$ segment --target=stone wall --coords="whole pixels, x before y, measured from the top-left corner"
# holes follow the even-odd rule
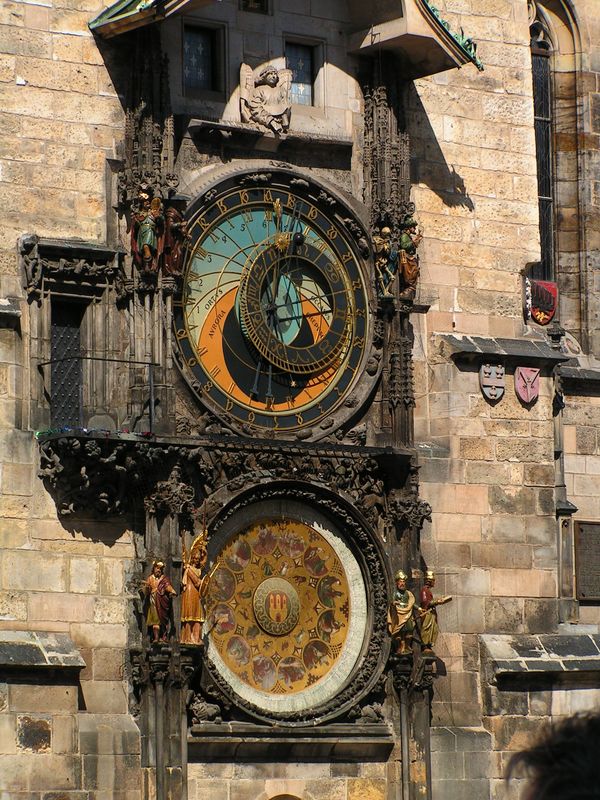
[[[38,477],[39,450],[29,426],[29,308],[23,302],[20,316],[0,332],[0,529],[2,540],[0,579],[0,627],[5,631],[48,631],[68,634],[81,652],[86,665],[79,683],[63,687],[53,673],[35,678],[36,686],[10,683],[2,717],[1,789],[13,797],[39,797],[53,788],[64,797],[81,797],[80,791],[110,789],[103,781],[120,782],[123,793],[111,797],[138,796],[110,754],[139,753],[139,734],[123,749],[114,749],[105,735],[99,752],[82,741],[83,731],[95,728],[98,714],[118,716],[104,718],[116,732],[129,724],[127,686],[124,668],[130,601],[125,582],[133,555],[132,536],[122,521],[106,524],[58,519],[56,509]],[[101,54],[88,28],[89,19],[104,6],[99,2],[78,3],[58,0],[38,3],[3,3],[0,20],[0,78],[2,85],[0,160],[0,204],[3,214],[0,241],[0,296],[23,298],[17,255],[17,239],[28,231],[44,237],[77,238],[100,243],[106,241],[106,159],[115,156],[115,142],[122,138],[123,113]],[[107,755],[100,775],[87,756]],[[39,733],[36,739],[27,739],[27,728]]]
[[[15,245],[21,233],[33,231],[42,236],[63,236],[102,241],[106,234],[105,174],[107,157],[113,157],[115,144],[122,136],[123,114],[101,55],[87,26],[89,20],[104,7],[101,2],[78,3],[67,0],[48,0],[41,3],[6,2],[3,6],[0,22],[0,79],[2,83],[2,122],[0,198],[3,214],[0,248],[4,294],[17,294],[16,282],[4,279],[16,274]]]
[[[392,764],[380,763],[354,763],[272,764],[268,763],[250,764],[239,763],[223,764],[201,764],[191,763],[188,769],[188,800],[203,800],[208,794],[216,800],[267,800],[281,795],[318,800],[325,798],[332,800],[386,800],[390,795],[389,781]]]
[[[542,720],[599,704],[597,690],[508,691],[491,696],[482,672],[479,634],[533,634],[558,630],[558,570],[552,377],[543,372],[539,401],[527,408],[515,398],[513,368],[508,370],[505,395],[495,405],[485,401],[478,386],[477,366],[452,361],[443,333],[529,339],[541,331],[525,327],[522,317],[521,271],[539,256],[536,171],[527,8],[526,0],[447,0],[441,11],[455,30],[462,28],[477,41],[486,72],[468,66],[416,82],[407,94],[413,153],[414,198],[422,230],[420,302],[431,310],[412,316],[415,329],[415,437],[421,457],[421,491],[435,512],[422,533],[424,565],[438,569],[437,594],[453,594],[453,602],[439,610],[442,637],[436,650],[446,666],[435,687],[433,751],[436,800],[489,798],[490,785],[498,798],[506,796],[501,780],[508,755],[527,742]],[[131,520],[106,523],[61,518],[38,477],[38,448],[29,425],[29,309],[24,301],[11,326],[0,330],[0,628],[6,631],[52,631],[69,635],[85,660],[79,686],[52,678],[42,689],[9,680],[0,687],[0,791],[20,800],[48,799],[49,786],[70,800],[139,799],[139,733],[128,713],[127,634],[132,612],[130,573],[135,555]],[[3,87],[0,190],[0,295],[22,298],[15,243],[23,233],[103,242],[107,235],[106,165],[123,133],[123,109],[87,24],[103,4],[57,0],[52,5],[6,2],[0,14],[0,79]],[[566,211],[560,221],[562,323],[600,356],[597,327],[600,178],[600,106],[599,49],[597,43],[564,63],[559,86],[565,109],[582,124],[577,155],[572,131],[561,129],[558,144],[563,171],[557,199]],[[177,64],[170,70],[174,110],[194,116],[210,111],[236,119],[239,55],[253,63],[280,58],[284,32],[313,36],[316,27],[328,57],[323,107],[296,114],[298,130],[341,136],[360,135],[360,98],[354,69],[342,46],[343,3],[280,3],[281,14],[267,18],[240,13],[236,1],[194,12],[193,19],[228,22],[230,63],[225,100],[213,107],[197,105],[182,95]],[[283,794],[339,800],[381,800],[394,784],[396,760],[389,764],[189,764],[189,800],[214,794],[216,800],[247,800]],[[599,398],[583,392],[567,394],[563,433],[567,497],[578,506],[577,520],[600,521],[597,478],[600,473]],[[188,136],[179,155],[185,184],[219,159],[199,155]],[[596,0],[578,0],[583,43],[600,40]],[[355,172],[329,165],[322,173],[360,198],[360,156],[354,155]],[[179,54],[181,19],[173,19],[163,27],[163,43]],[[579,623],[600,625],[598,605],[579,608]],[[573,108],[573,65],[581,71],[576,113]]]
[[[523,339],[539,336],[544,331],[523,325],[521,275],[528,262],[538,260],[537,191],[527,4],[516,0],[487,5],[446,3],[445,18],[473,35],[486,68],[482,76],[467,68],[417,82],[411,100],[416,184],[414,195],[423,229],[421,299],[431,307],[426,315],[413,317],[416,335],[416,393],[415,436],[421,456],[421,491],[434,510],[432,523],[424,528],[421,541],[425,565],[438,571],[436,594],[453,594],[453,602],[438,610],[442,634],[436,651],[444,661],[446,673],[436,681],[433,709],[434,798],[488,798],[491,784],[495,797],[518,796],[505,791],[502,779],[509,754],[530,742],[542,719],[597,705],[595,692],[542,692],[499,693],[490,700],[479,648],[479,634],[528,634],[558,631],[559,554],[555,483],[560,483],[560,471],[556,473],[553,413],[554,380],[542,370],[539,401],[527,407],[514,394],[514,364],[507,369],[505,394],[497,403],[487,402],[479,387],[478,368],[481,361],[466,363],[455,360],[442,334]],[[582,390],[581,397],[566,396],[565,433],[567,497],[580,508],[577,517],[591,521],[599,519],[595,487],[596,423],[593,412],[598,400]],[[569,229],[569,178],[566,166],[558,200],[565,209],[559,225]],[[579,608],[579,622],[599,624],[597,606]],[[569,297],[560,308],[577,336]],[[567,150],[574,137],[560,131],[557,145]],[[574,155],[562,154],[563,163],[570,167]]]
[[[416,317],[416,440],[423,457],[422,492],[434,508],[433,523],[423,532],[422,543],[426,564],[440,568],[438,592],[454,594],[454,602],[440,611],[444,634],[443,657],[448,657],[449,670],[462,672],[467,655],[460,643],[485,630],[523,632],[539,624],[545,605],[550,613],[556,593],[555,523],[552,518],[554,498],[554,439],[551,408],[554,382],[542,376],[539,401],[527,408],[515,396],[513,370],[507,369],[505,396],[491,404],[479,389],[478,364],[469,366],[453,364],[441,334],[447,332],[511,338],[532,335],[523,324],[520,272],[538,254],[537,195],[528,24],[525,2],[501,2],[494,15],[447,15],[452,24],[470,30],[478,42],[478,51],[486,67],[481,77],[471,70],[443,74],[432,80],[417,82],[414,103],[421,102],[432,129],[417,143],[419,182],[414,192],[425,235],[422,262],[422,297],[432,304],[428,315]],[[473,691],[471,705],[477,719],[478,698]]]

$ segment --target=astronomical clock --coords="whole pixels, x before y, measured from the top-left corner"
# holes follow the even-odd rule
[[[270,438],[318,438],[341,424],[348,416],[348,401],[360,382],[364,386],[364,368],[372,337],[371,284],[360,249],[366,247],[366,235],[350,209],[314,182],[283,170],[251,174],[236,174],[203,193],[188,212],[189,246],[181,299],[175,304],[175,328],[183,374],[201,402],[234,429]]]
[[[285,168],[264,171],[235,173],[207,186],[187,210],[188,242],[180,293],[174,304],[175,338],[181,372],[198,401],[238,438],[244,473],[213,497],[215,512],[209,526],[209,567],[212,571],[205,603],[205,676],[231,704],[257,720],[285,723],[328,721],[346,712],[376,684],[384,665],[387,645],[384,616],[374,618],[374,593],[385,606],[387,571],[380,541],[350,497],[362,468],[363,482],[382,492],[364,464],[341,439],[360,401],[373,391],[379,371],[366,368],[372,355],[375,314],[373,280],[369,272],[367,234],[348,203],[318,182]],[[326,436],[329,444],[315,445]]]
[[[324,492],[315,493],[283,483],[256,490],[253,497],[223,522],[217,520],[211,542],[215,565],[207,597],[207,667],[212,679],[233,702],[258,719],[295,722],[330,719],[347,710],[376,680],[386,646],[382,620],[373,620],[372,609],[374,580],[385,586],[385,571],[377,547],[357,520]],[[313,499],[310,504],[295,497]]]

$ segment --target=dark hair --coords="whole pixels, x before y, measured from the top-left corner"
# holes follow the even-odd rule
[[[507,766],[507,780],[514,776],[522,775],[530,780],[532,800],[600,800],[600,713],[576,715],[547,726],[533,746],[513,755]]]

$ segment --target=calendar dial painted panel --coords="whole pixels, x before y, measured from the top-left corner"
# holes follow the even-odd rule
[[[297,519],[265,518],[254,521],[231,539],[218,556],[218,565],[211,580],[207,601],[209,640],[209,657],[237,695],[268,712],[285,713],[318,706],[336,694],[352,673],[362,648],[365,634],[366,596],[361,570],[348,548],[331,529],[316,522],[311,525]]]

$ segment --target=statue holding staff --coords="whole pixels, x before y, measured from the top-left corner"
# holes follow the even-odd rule
[[[202,646],[202,630],[205,619],[204,598],[208,591],[211,578],[217,567],[216,564],[208,575],[203,574],[207,559],[207,550],[206,546],[207,532],[206,530],[196,537],[191,547],[188,559],[184,546],[183,555],[183,569],[181,607],[181,629],[180,642],[184,644]]]
[[[164,561],[154,560],[151,573],[144,582],[143,589],[147,599],[146,623],[153,642],[166,642],[170,620],[172,597],[177,594],[169,579],[164,573]]]

